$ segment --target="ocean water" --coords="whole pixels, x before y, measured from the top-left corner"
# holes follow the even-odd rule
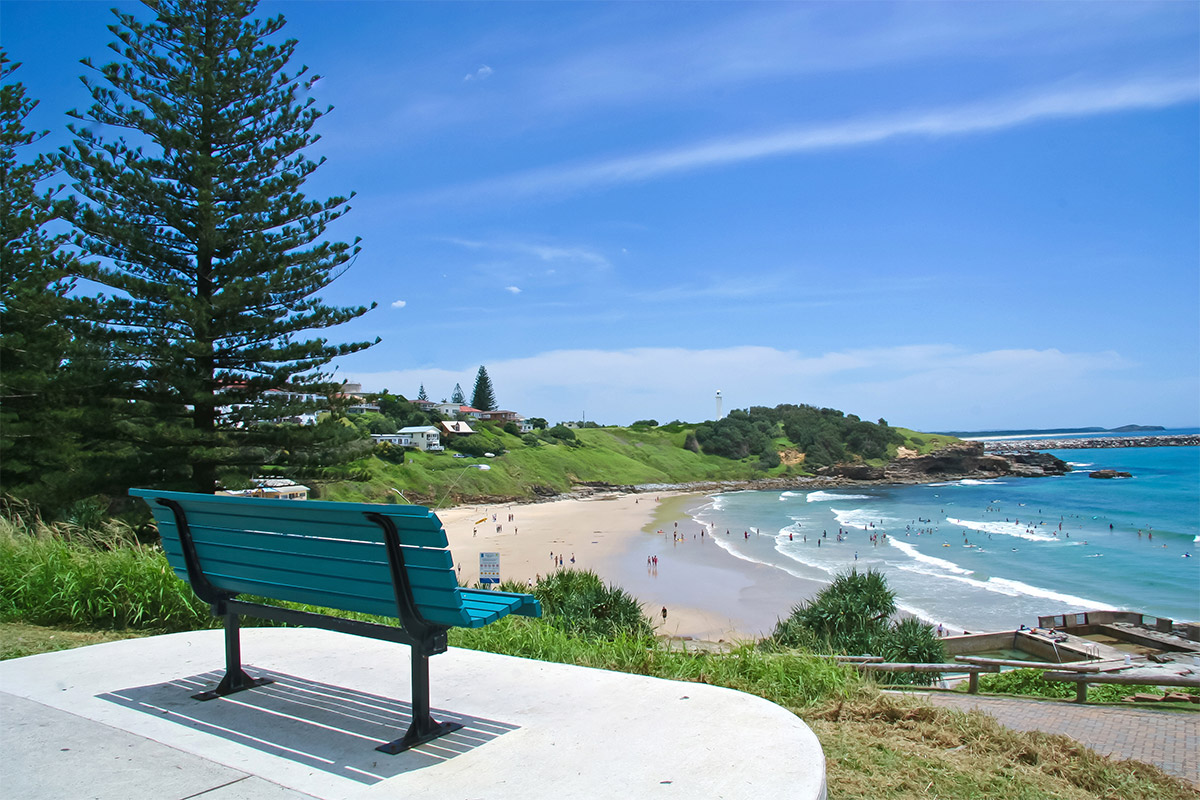
[[[874,486],[831,490],[747,491],[714,495],[692,513],[730,556],[765,564],[797,578],[826,580],[851,567],[879,569],[886,575],[902,609],[954,630],[996,630],[1036,624],[1036,616],[1102,608],[1124,609],[1181,620],[1200,620],[1200,448],[1194,447],[1050,450],[1076,469],[1062,477],[967,480],[912,486]],[[1090,470],[1107,468],[1131,472],[1131,479],[1098,480],[1087,477]],[[784,613],[793,601],[780,598]]]

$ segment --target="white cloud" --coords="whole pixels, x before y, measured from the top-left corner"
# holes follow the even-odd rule
[[[703,420],[713,417],[715,389],[722,388],[725,408],[800,403],[837,408],[870,420],[883,416],[895,424],[924,429],[970,429],[1075,424],[1119,425],[1133,419],[1168,419],[1172,406],[1192,407],[1196,381],[1158,390],[1116,352],[1065,353],[1056,349],[1019,349],[972,351],[943,343],[806,354],[798,351],[756,346],[697,350],[682,348],[638,348],[623,350],[560,350],[486,364],[501,406],[554,421],[580,418],[583,414],[602,423],[624,424],[640,418]],[[400,391],[423,382],[427,387],[469,380],[478,366],[465,367],[460,371],[416,370],[348,375],[370,389]]]
[[[510,285],[510,286],[505,287],[505,290],[515,295],[520,294],[522,290],[519,287]]]
[[[404,300],[396,300],[391,303],[391,307],[397,309],[401,309],[407,306],[407,302]]]
[[[461,200],[465,194],[519,196],[568,193],[600,187],[637,182],[724,165],[822,150],[870,145],[903,136],[939,137],[983,133],[1051,120],[1162,108],[1196,101],[1200,87],[1194,75],[1087,86],[1055,86],[1020,97],[1000,98],[955,107],[909,112],[888,117],[802,126],[767,133],[720,139],[626,157],[539,169],[433,193],[432,198]]]
[[[473,80],[486,80],[495,72],[489,65],[481,65],[475,72],[466,74],[463,79],[465,82],[469,82]]]

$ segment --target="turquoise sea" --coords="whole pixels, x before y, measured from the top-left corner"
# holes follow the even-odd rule
[[[709,527],[717,544],[734,557],[770,566],[795,578],[827,581],[840,570],[874,568],[885,573],[902,609],[954,630],[995,630],[1036,624],[1036,616],[1102,608],[1126,609],[1181,620],[1200,620],[1200,447],[1148,447],[1048,451],[1076,467],[1062,477],[967,480],[911,486],[876,486],[834,490],[744,491],[714,495],[692,513],[696,521]],[[1095,468],[1132,472],[1133,478],[1102,480],[1087,477]]]

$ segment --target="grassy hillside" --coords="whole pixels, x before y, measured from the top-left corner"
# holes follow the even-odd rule
[[[587,428],[575,431],[576,442],[540,439],[534,446],[522,438],[483,424],[477,434],[497,457],[454,458],[450,451],[438,454],[407,451],[404,464],[393,464],[372,456],[330,474],[331,481],[320,486],[321,499],[385,502],[403,502],[391,489],[398,490],[411,502],[434,506],[449,505],[471,498],[531,499],[539,495],[567,492],[577,485],[595,483],[618,485],[673,484],[709,481],[744,481],[764,478],[809,475],[802,463],[786,463],[764,470],[757,457],[734,459],[694,452],[683,447],[691,429],[676,425],[657,428]],[[893,458],[899,445],[924,454],[956,439],[897,428],[905,442],[891,447],[888,456]],[[778,451],[796,451],[795,446],[782,434],[773,440]],[[473,467],[479,465],[489,466],[487,471]]]
[[[889,447],[888,453],[889,459],[896,456],[898,447],[902,446],[915,451],[920,455],[924,455],[933,451],[960,440],[951,435],[923,433],[904,428],[897,427],[893,429],[906,438],[904,444]]]

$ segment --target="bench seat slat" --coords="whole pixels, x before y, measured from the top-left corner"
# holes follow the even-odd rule
[[[203,557],[207,568],[205,573],[215,587],[229,591],[244,591],[237,588],[247,582],[265,586],[286,586],[292,590],[350,598],[361,598],[366,601],[382,603],[389,607],[388,615],[397,614],[394,588],[386,565],[373,565],[375,569],[362,572],[358,575],[335,575],[310,572],[299,572],[247,564],[225,562],[218,558]],[[447,573],[414,568],[408,571],[413,599],[419,607],[459,608],[462,604],[457,584],[444,582]],[[314,606],[323,604],[313,601]],[[263,595],[262,589],[255,592]]]
[[[270,559],[252,560],[244,557],[263,555],[258,551],[238,550],[211,544],[197,544],[197,553],[206,567],[206,573],[215,587],[228,591],[236,591],[235,585],[229,581],[241,580],[292,585],[297,588],[361,595],[391,604],[391,613],[395,613],[394,590],[391,583],[390,568],[386,563],[325,561],[289,554],[269,553]],[[439,568],[411,565],[419,552],[405,547],[407,571],[414,598],[418,603],[434,607],[458,608],[462,603],[456,594],[459,588],[448,563]],[[186,565],[178,541],[165,548],[177,575],[186,580]]]
[[[366,517],[365,513],[382,513],[392,519],[404,545],[445,548],[449,544],[440,522],[432,512],[422,507],[377,505],[373,504],[283,500],[255,498],[253,503],[229,503],[240,498],[173,492],[154,492],[134,489],[129,494],[145,497],[153,502],[153,498],[161,497],[183,503],[190,525],[204,525],[249,530],[274,530],[315,537],[356,541],[383,541],[380,527]]]
[[[273,559],[311,558],[323,561],[334,560],[358,563],[363,562],[387,563],[386,551],[382,544],[343,541],[221,529],[201,528],[193,531],[193,538],[199,546],[239,548],[247,551],[246,560],[257,559],[269,563],[278,563]],[[402,547],[405,563],[410,566],[449,570],[453,565],[453,558],[448,550],[430,548]],[[159,524],[159,528],[165,549],[182,559],[182,548],[179,542],[178,533],[172,521],[170,525]]]
[[[189,522],[189,527],[196,542],[218,542],[229,545],[264,550],[275,550],[322,558],[343,558],[353,560],[377,560],[386,561],[386,554],[382,542],[351,541],[302,536],[295,536],[194,525]],[[178,532],[172,520],[168,523],[159,522],[159,531],[164,540],[179,541]]]
[[[357,574],[330,572],[298,571],[283,567],[269,566],[227,561],[219,555],[202,554],[201,558],[205,566],[205,573],[217,588],[226,588],[225,580],[244,580],[267,584],[272,583],[317,592],[327,592],[350,596],[360,596],[395,603],[395,597],[389,572],[386,565],[362,565]]]
[[[268,583],[235,578],[219,577],[222,587],[239,594],[260,596],[273,600],[286,601],[333,609],[370,614],[392,618],[397,616],[395,600],[387,601],[358,596],[351,596],[325,592],[318,592],[305,588],[300,588],[277,583]]]

